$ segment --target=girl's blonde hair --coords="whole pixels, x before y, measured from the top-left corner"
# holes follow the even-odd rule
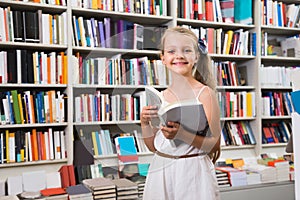
[[[206,85],[216,92],[216,81],[212,73],[211,68],[211,61],[209,56],[205,53],[199,50],[198,38],[196,34],[189,29],[183,27],[177,26],[178,27],[174,27],[167,29],[161,39],[161,49],[163,55],[164,53],[164,47],[165,39],[168,35],[170,33],[179,33],[187,36],[191,38],[193,41],[195,52],[199,52],[200,57],[195,65],[195,69],[193,74],[194,78],[203,84]],[[220,145],[217,150],[214,152],[208,154],[211,159],[214,164],[220,156],[220,151],[221,153]]]

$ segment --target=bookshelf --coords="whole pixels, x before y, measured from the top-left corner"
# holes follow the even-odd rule
[[[13,83],[1,84],[1,91],[19,90],[42,91],[54,90],[66,94],[66,122],[55,123],[33,124],[25,124],[26,129],[41,128],[47,127],[64,131],[65,135],[67,158],[60,160],[25,162],[0,164],[1,171],[0,178],[5,178],[16,171],[21,173],[21,166],[29,170],[37,168],[41,165],[51,171],[57,171],[61,164],[73,164],[73,147],[74,133],[83,128],[92,131],[103,129],[109,129],[112,135],[121,132],[131,132],[139,129],[139,119],[130,120],[84,121],[76,122],[75,117],[76,107],[75,98],[83,94],[93,94],[99,90],[102,94],[112,95],[117,94],[131,94],[144,90],[143,84],[94,84],[80,83],[75,80],[77,68],[75,68],[78,55],[88,59],[104,57],[111,59],[118,55],[125,59],[140,58],[146,56],[151,60],[159,60],[159,51],[151,49],[142,50],[113,47],[104,47],[100,45],[92,47],[78,44],[73,39],[73,19],[81,18],[87,20],[94,19],[101,21],[107,18],[116,21],[121,18],[145,26],[156,27],[160,26],[171,27],[178,25],[184,25],[199,28],[221,29],[225,32],[230,30],[235,31],[241,30],[248,31],[249,37],[256,32],[256,52],[250,51],[241,55],[218,53],[214,51],[209,54],[214,62],[236,62],[237,66],[243,68],[246,81],[244,85],[230,86],[219,85],[217,89],[221,92],[250,92],[254,93],[255,114],[251,116],[222,116],[222,123],[243,121],[249,123],[252,129],[256,140],[256,144],[244,145],[238,145],[222,146],[222,158],[251,157],[267,152],[275,152],[282,156],[286,144],[262,144],[262,126],[265,121],[292,121],[289,116],[264,117],[259,113],[262,106],[260,97],[263,91],[273,91],[288,92],[292,90],[289,86],[275,87],[264,87],[260,85],[261,65],[270,66],[280,62],[285,66],[292,66],[298,64],[300,59],[291,57],[273,56],[263,55],[260,46],[263,42],[259,36],[264,32],[283,37],[299,34],[299,28],[278,27],[261,24],[261,1],[253,0],[253,23],[249,25],[237,23],[228,23],[180,18],[177,14],[177,1],[168,1],[166,9],[166,15],[157,15],[115,11],[108,9],[92,9],[88,7],[81,7],[76,0],[70,1],[69,5],[55,5],[39,3],[18,1],[0,0],[0,7],[5,8],[9,7],[13,10],[35,11],[40,10],[44,13],[54,15],[64,13],[66,24],[64,31],[66,37],[63,44],[53,44],[0,41],[1,52],[12,49],[24,49],[41,52],[63,52],[67,55],[68,71],[66,84],[43,84]],[[117,166],[117,156],[115,153],[111,155],[95,156],[95,162],[110,166]],[[0,125],[0,131],[21,129],[24,125]],[[148,162],[153,154],[147,152],[139,153],[140,162]],[[300,1],[282,1],[288,3],[300,4]],[[156,88],[163,89],[167,85],[161,84]]]

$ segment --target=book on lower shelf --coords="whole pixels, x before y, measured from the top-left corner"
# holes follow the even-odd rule
[[[158,127],[161,123],[161,125],[166,126],[169,121],[180,123],[182,127],[186,130],[196,134],[205,136],[207,133],[209,128],[203,104],[196,99],[182,101],[168,104],[164,99],[161,92],[160,92],[153,87],[149,86],[145,88],[148,105],[152,105],[157,106],[158,112],[159,124],[155,117],[151,122],[152,125]],[[197,118],[199,120],[193,120]]]

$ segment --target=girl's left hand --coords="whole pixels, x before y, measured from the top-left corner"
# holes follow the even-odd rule
[[[178,137],[177,133],[179,132],[180,128],[180,124],[175,122],[169,122],[168,121],[167,126],[161,126],[161,130],[164,135],[167,139],[174,139]]]

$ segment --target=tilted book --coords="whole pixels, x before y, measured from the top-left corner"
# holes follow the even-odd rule
[[[161,123],[161,125],[166,126],[169,121],[180,123],[181,126],[186,130],[194,134],[206,136],[207,132],[209,128],[207,118],[204,109],[203,104],[196,99],[187,100],[171,103],[167,103],[160,92],[154,88],[149,86],[145,88],[147,101],[147,104],[157,106],[158,112],[158,118],[153,118],[151,122],[152,125],[158,127]]]

